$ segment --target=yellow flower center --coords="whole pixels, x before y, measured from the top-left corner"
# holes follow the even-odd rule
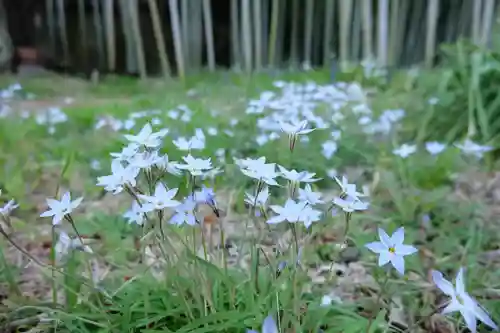
[[[395,248],[393,247],[389,247],[388,251],[392,254],[395,254]]]

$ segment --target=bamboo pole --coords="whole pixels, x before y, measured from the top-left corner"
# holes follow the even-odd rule
[[[352,14],[352,0],[343,0],[339,2],[340,6],[340,65],[342,69],[346,69],[349,59],[349,50],[350,30],[350,25]]]
[[[131,22],[129,7],[127,2],[131,0],[120,0],[119,6],[120,10],[121,18],[121,26],[124,37],[125,35],[126,61],[126,73],[136,73],[138,69],[137,68],[137,59],[135,49],[135,44],[131,26],[130,25],[130,20]]]
[[[352,36],[351,49],[350,53],[354,60],[359,60],[361,44],[362,16],[361,10],[359,8],[358,3],[364,0],[354,0],[354,4],[353,21],[351,26],[352,32]]]
[[[398,0],[399,2],[398,7],[399,5],[399,19],[397,25],[398,25],[397,36],[393,37],[396,39],[394,48],[395,52],[395,62],[396,60],[399,66],[404,64],[403,58],[405,49],[405,43],[407,40],[407,36],[408,16],[410,9],[410,0]]]
[[[298,40],[299,42],[299,25],[300,21],[299,6],[299,0],[292,0],[292,13],[291,44],[291,53],[290,58],[292,66],[296,66],[300,62],[299,59]],[[269,50],[272,45],[270,39],[269,44]],[[274,0],[273,1],[273,16],[274,14]],[[272,64],[270,58],[269,60],[270,64]]]
[[[262,47],[262,7],[261,0],[252,0],[253,6],[253,13],[254,43],[255,43],[254,47],[255,55],[255,69],[259,72],[262,68],[262,54],[263,56]]]
[[[473,12],[472,33],[472,39],[475,44],[479,43],[480,39],[480,20],[482,19],[481,15],[482,13],[481,8],[482,10],[482,0],[474,0],[473,3]]]
[[[103,64],[105,61],[105,55],[103,35],[102,21],[101,19],[99,1],[97,0],[92,0],[93,11],[93,15],[94,27],[96,35],[97,44],[98,58],[99,68],[104,68]]]
[[[373,38],[372,2],[372,0],[362,0],[362,4],[363,20],[362,19],[363,27],[363,58],[366,60],[373,58],[373,51],[372,47],[373,43],[372,37]]]
[[[51,55],[52,56],[56,54],[56,42],[55,21],[55,16],[54,11],[55,9],[54,0],[46,0],[46,7],[47,23],[47,27],[49,35],[49,43],[50,47]]]
[[[326,0],[325,13],[325,18],[323,36],[323,66],[327,66],[330,65],[330,62],[332,50],[331,46],[332,40],[333,21],[334,17],[334,11],[335,5],[334,0]]]
[[[148,0],[148,5],[150,13],[153,29],[154,34],[157,47],[158,57],[159,57],[163,75],[166,78],[170,77],[170,69],[168,57],[166,50],[165,43],[162,26],[160,18],[159,11],[156,0]]]
[[[491,39],[491,32],[493,21],[495,18],[494,8],[495,6],[495,0],[485,0],[482,21],[483,22],[481,36],[480,41],[480,45],[484,47],[488,45]]]
[[[178,0],[169,0],[169,9],[171,18],[172,32],[174,39],[175,56],[177,65],[177,71],[179,76],[182,81],[185,81],[185,64],[183,54],[183,46],[181,37],[181,33],[179,15]]]
[[[250,0],[242,0],[241,6],[242,14],[242,35],[244,56],[245,66],[246,73],[250,73],[252,70],[253,59],[252,58],[252,41],[251,24],[250,11],[251,13],[250,6]]]
[[[242,61],[241,58],[240,32],[240,25],[238,11],[238,4],[239,0],[231,0],[230,7],[231,5],[231,40],[232,62],[232,66],[239,69],[241,66]]]
[[[66,25],[65,8],[64,0],[57,0],[57,12],[60,37],[62,45],[64,63],[67,65],[70,63],[69,54],[69,49],[66,29]]]
[[[314,0],[307,0],[306,3],[305,16],[306,18],[304,36],[304,50],[303,63],[310,68],[311,64],[312,42],[313,34],[313,30],[314,8]]]
[[[210,0],[203,0],[203,18],[205,35],[207,51],[208,67],[210,71],[215,71],[215,55],[214,44],[213,27],[212,20],[211,5]]]
[[[137,60],[140,78],[145,80],[147,76],[143,42],[141,32],[139,19],[138,14],[139,16],[138,1],[134,0],[132,1],[128,1],[129,5],[129,9],[131,20],[131,25],[136,47]]]
[[[432,67],[433,61],[435,55],[436,35],[436,31],[437,23],[439,12],[439,0],[429,0],[427,11],[427,31],[426,35],[425,58],[425,65],[428,67]]]
[[[190,16],[190,11],[189,0],[181,0],[180,16],[181,16],[180,22],[181,26],[180,30],[182,38],[183,55],[184,55],[188,67],[193,67],[195,61],[192,53],[191,46],[191,40],[196,36],[190,36],[190,24],[195,20],[189,20]]]
[[[386,67],[387,65],[387,58],[388,36],[388,19],[389,5],[388,0],[379,0],[378,9],[378,18],[377,41],[377,45],[378,61],[381,66]]]
[[[114,72],[116,68],[116,58],[115,37],[115,33],[114,10],[114,0],[106,0],[105,5],[104,14],[105,12],[106,37],[108,68],[109,72]]]
[[[392,67],[397,65],[399,60],[397,57],[397,47],[399,35],[398,30],[404,30],[406,22],[401,26],[399,26],[400,8],[400,0],[392,0],[390,8],[390,25],[389,30],[390,28],[389,37],[389,53],[388,58],[389,66]]]
[[[276,66],[276,48],[278,31],[279,17],[279,0],[272,0],[272,6],[271,25],[269,42],[268,51],[269,51],[268,60],[271,67]]]
[[[85,5],[84,0],[78,0],[78,16],[79,32],[78,36],[80,43],[79,42],[80,50],[81,55],[82,53],[83,61],[86,68],[88,65],[88,60],[87,39],[86,16]]]

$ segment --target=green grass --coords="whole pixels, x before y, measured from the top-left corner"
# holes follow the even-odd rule
[[[84,204],[73,216],[79,233],[90,237],[94,254],[75,252],[61,268],[65,275],[33,264],[33,272],[13,260],[15,251],[4,241],[0,282],[7,290],[6,300],[0,308],[0,328],[19,328],[35,326],[43,332],[244,332],[246,328],[260,329],[263,320],[269,313],[280,320],[282,332],[366,332],[369,325],[372,332],[427,329],[429,324],[444,321],[443,317],[429,317],[445,299],[429,279],[429,271],[436,268],[452,280],[460,266],[466,267],[467,288],[498,322],[500,318],[500,271],[497,264],[481,260],[485,253],[498,250],[500,234],[486,186],[491,178],[476,184],[496,164],[493,153],[483,161],[465,158],[452,146],[439,156],[431,156],[420,146],[418,152],[405,159],[392,155],[394,146],[415,140],[421,145],[429,139],[450,143],[462,138],[448,133],[449,115],[444,111],[450,91],[437,90],[439,74],[451,70],[448,66],[437,73],[424,73],[413,82],[403,73],[396,75],[390,84],[362,78],[359,69],[340,75],[347,80],[355,79],[377,90],[367,101],[376,116],[387,109],[405,108],[408,116],[387,139],[377,140],[362,133],[355,120],[348,116],[339,128],[342,134],[337,153],[330,161],[321,156],[321,146],[333,128],[311,132],[309,143],[299,142],[291,155],[286,136],[260,147],[255,142],[257,117],[245,114],[248,99],[255,98],[264,90],[273,90],[274,80],[327,83],[330,74],[325,71],[269,75],[261,74],[249,78],[229,73],[206,74],[189,79],[185,87],[176,82],[138,81],[110,77],[95,86],[68,78],[48,77],[21,82],[26,91],[34,93],[37,99],[60,105],[61,97],[75,97],[74,103],[62,107],[69,121],[56,125],[56,134],[48,135],[46,127],[36,124],[33,119],[5,118],[0,121],[0,186],[3,200],[14,198],[20,205],[11,218],[16,235],[13,239],[47,264],[51,239],[49,220],[37,217],[46,208],[44,199],[70,189],[74,198],[84,195]],[[132,111],[158,109],[166,111],[158,116],[170,131],[161,150],[172,160],[180,161],[183,155],[170,141],[175,135],[193,136],[196,128],[216,127],[220,134],[207,137],[206,149],[192,154],[198,157],[211,157],[214,164],[220,165],[215,156],[218,148],[226,149],[225,171],[214,183],[220,207],[228,213],[223,220],[226,239],[230,239],[241,257],[224,263],[224,252],[213,250],[205,261],[201,245],[207,246],[209,236],[194,228],[166,226],[167,239],[162,241],[164,266],[160,270],[163,276],[156,280],[147,265],[137,262],[140,255],[134,245],[134,239],[143,236],[140,226],[127,224],[122,215],[132,200],[126,196],[102,195],[102,188],[95,187],[96,177],[109,174],[110,152],[119,152],[125,143],[122,133],[93,129],[98,117],[108,115],[124,121]],[[323,179],[313,185],[327,196],[339,192],[335,182],[327,176],[327,170],[334,168],[360,186],[367,185],[370,190],[370,210],[353,214],[349,226],[347,251],[340,251],[345,224],[343,215],[327,216],[308,230],[297,228],[299,236],[305,242],[301,269],[290,265],[280,275],[275,272],[280,260],[294,261],[293,234],[282,224],[269,234],[263,220],[252,218],[243,203],[243,193],[256,185],[237,169],[232,158],[261,157],[289,168],[314,172]],[[419,247],[419,253],[406,258],[406,276],[400,277],[392,270],[382,296],[378,297],[385,272],[364,245],[377,239],[376,227],[381,227],[390,232],[401,226],[405,227],[407,243]],[[186,123],[171,119],[164,113],[183,103],[193,111],[192,122]],[[476,176],[469,182],[479,187],[466,197],[457,191],[458,183],[473,170]],[[90,288],[91,280],[85,277],[89,263],[99,262],[100,289]],[[165,177],[169,188],[178,187],[183,194],[190,193],[185,178]],[[495,145],[496,128],[482,127],[482,143]],[[321,306],[321,297],[332,292],[342,298],[344,303]],[[272,189],[272,204],[284,204],[286,189]],[[278,242],[288,243],[292,244],[281,254],[272,251]],[[426,101],[432,97],[440,98],[440,103],[434,111]],[[136,133],[151,117],[138,120],[132,132]],[[251,232],[254,221],[261,225],[262,233]],[[22,101],[14,101],[14,113],[25,106]],[[92,170],[91,161],[99,161],[103,169]],[[40,286],[29,285],[25,279],[40,281]],[[225,128],[234,132],[233,138],[222,133]],[[74,235],[72,228],[66,222],[65,230]],[[48,320],[37,323],[40,314]],[[54,299],[53,285],[60,298]],[[239,119],[238,125],[231,125],[232,119]],[[4,86],[15,79],[6,78]],[[398,310],[393,302],[402,302]],[[389,314],[394,325],[388,326]],[[18,287],[24,295],[15,294]]]

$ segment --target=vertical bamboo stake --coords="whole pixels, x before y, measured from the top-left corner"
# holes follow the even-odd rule
[[[482,0],[474,0],[473,3],[473,12],[472,39],[474,43],[478,43],[480,38],[480,22],[481,18]]]
[[[116,68],[116,60],[115,37],[115,33],[114,10],[114,0],[106,0],[104,9],[106,30],[106,37],[108,64],[108,69],[110,72],[114,72]]]
[[[170,76],[170,69],[168,57],[166,50],[165,43],[162,26],[160,19],[159,10],[157,5],[156,0],[148,0],[148,4],[152,23],[153,29],[154,34],[156,42],[158,54],[160,61],[161,66],[163,75],[166,78]]]
[[[249,74],[252,70],[252,45],[251,22],[250,14],[251,10],[250,5],[250,0],[242,0],[241,10],[242,12],[242,37],[244,53],[245,69]]]
[[[279,0],[272,0],[272,8],[271,25],[268,50],[269,51],[268,60],[271,67],[276,66],[276,48],[278,31],[279,17]]]
[[[182,81],[185,81],[185,66],[183,54],[183,45],[181,37],[181,30],[179,16],[179,11],[178,4],[177,0],[169,0],[169,8],[171,19],[172,30],[174,41],[175,55],[177,67],[178,74]]]
[[[201,1],[189,1],[188,11],[189,15],[190,25],[189,23],[188,36],[189,50],[191,59],[191,63],[194,68],[200,69],[202,66],[203,44],[203,5]]]
[[[143,42],[141,32],[139,19],[138,15],[139,15],[138,0],[131,0],[133,1],[128,1],[129,5],[129,10],[130,14],[132,31],[134,36],[136,49],[138,67],[139,69],[139,74],[141,79],[146,79],[147,75],[146,70],[145,58],[143,46]]]
[[[313,36],[312,31],[313,33],[314,6],[314,0],[306,0],[306,6],[305,13],[306,19],[304,35],[304,59],[303,61],[305,65],[310,67],[311,65],[312,40]]]
[[[211,5],[210,0],[203,0],[203,18],[205,34],[206,44],[207,50],[208,66],[210,71],[215,71],[215,52],[214,48],[213,27],[212,20]]]
[[[56,50],[55,48],[56,42],[55,21],[54,8],[55,10],[54,1],[55,0],[46,0],[46,8],[47,22],[47,26],[49,34],[49,39],[51,55],[52,56],[56,54]]]
[[[299,0],[292,0],[292,15],[291,46],[291,55],[290,55],[292,66],[296,66],[300,62],[299,59],[298,43],[299,39],[299,23],[300,18],[299,9]],[[274,2],[277,0],[273,0],[273,16],[274,14]],[[269,50],[271,46],[271,39],[269,42]],[[272,59],[269,59],[270,64]]]
[[[87,37],[86,18],[85,5],[84,0],[78,0],[78,14],[79,32],[78,36],[80,41],[80,47],[81,47],[80,51],[82,55],[84,64],[86,68],[88,66],[88,62],[87,55],[88,57],[87,48]]]
[[[495,4],[495,0],[485,0],[485,3],[483,13],[483,17],[482,19],[483,23],[481,36],[480,45],[484,47],[485,46],[489,43],[491,35],[492,24],[494,19],[495,19],[494,10]]]
[[[398,64],[402,64],[402,58],[404,53],[405,47],[405,43],[407,36],[408,16],[410,8],[410,0],[398,0],[399,14],[398,27],[395,45],[394,49],[395,51],[395,58]]]
[[[262,20],[262,15],[261,0],[253,0],[253,20],[254,34],[254,38],[255,46],[254,44],[255,56],[255,67],[257,71],[261,70],[262,66],[262,26],[263,25]]]
[[[427,32],[426,36],[425,59],[425,64],[428,68],[432,66],[435,52],[436,36],[436,31],[437,23],[439,12],[439,0],[429,0],[427,11]]]
[[[180,22],[181,26],[180,30],[182,38],[183,54],[189,67],[193,67],[194,62],[192,51],[190,48],[191,45],[190,40],[194,38],[194,36],[190,36],[190,23],[194,22],[194,20],[189,20],[190,15],[190,11],[189,0],[181,0],[181,6],[180,13],[181,17]]]
[[[262,61],[264,68],[268,63],[267,57],[268,55],[269,29],[270,19],[270,15],[269,8],[270,0],[262,0],[261,8],[262,18],[261,16],[262,36],[261,44],[262,50]]]
[[[388,17],[389,5],[388,0],[379,0],[378,9],[378,14],[377,45],[378,61],[381,66],[386,67],[387,65],[387,58],[388,36]]]
[[[104,68],[103,64],[105,61],[105,55],[103,35],[103,31],[101,21],[102,23],[100,12],[99,2],[98,0],[94,0],[92,1],[93,9],[93,13],[94,27],[96,34],[97,44],[98,58],[99,68]]]
[[[67,37],[66,26],[65,9],[64,0],[57,0],[57,17],[58,15],[60,37],[62,45],[63,53],[63,57],[65,65],[67,65],[70,63],[69,54],[68,40]]]
[[[339,2],[340,6],[340,64],[342,69],[346,69],[349,60],[349,56],[348,49],[349,51],[350,29],[350,25],[352,13],[352,4],[353,6],[352,0],[343,0]]]
[[[352,28],[352,36],[351,49],[350,53],[354,60],[358,60],[361,52],[360,53],[361,41],[360,41],[362,26],[361,28],[362,14],[357,3],[364,0],[354,0],[353,15],[353,20],[351,30]]]
[[[333,0],[326,0],[325,14],[325,18],[323,36],[323,66],[330,66],[330,61],[332,49],[331,50],[332,34],[333,27],[334,9],[335,4]]]
[[[278,24],[277,35],[277,41],[275,57],[275,63],[279,65],[279,66],[283,65],[284,47],[284,42],[286,33],[285,28],[286,6],[287,1],[283,0],[279,0]]]
[[[397,49],[396,49],[398,42],[399,35],[398,30],[404,30],[406,22],[401,26],[399,26],[398,21],[400,14],[400,0],[392,0],[390,8],[390,18],[389,49],[389,64],[391,67],[397,65],[398,61],[397,56]]]
[[[362,0],[363,24],[363,56],[365,60],[369,59],[373,57],[373,52],[372,47],[373,43],[372,39],[373,33],[373,27],[372,16],[373,18],[372,9],[372,0]]]
[[[121,18],[121,26],[123,34],[125,37],[126,59],[126,73],[137,73],[137,59],[135,49],[134,47],[135,45],[133,34],[131,30],[130,21],[131,21],[129,7],[127,2],[131,0],[120,0],[119,6],[120,10]]]
[[[242,62],[241,59],[240,33],[240,25],[238,13],[238,4],[239,0],[231,0],[230,7],[231,5],[231,42],[232,62],[232,66],[236,68],[240,68]]]

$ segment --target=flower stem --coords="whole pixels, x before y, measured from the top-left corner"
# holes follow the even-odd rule
[[[381,307],[382,295],[385,294],[386,289],[389,279],[389,272],[386,273],[386,274],[379,293],[377,296],[376,303],[378,309],[379,311]],[[366,331],[366,333],[370,333],[371,328],[373,324],[374,320],[376,316],[374,313],[370,318],[369,321]]]

